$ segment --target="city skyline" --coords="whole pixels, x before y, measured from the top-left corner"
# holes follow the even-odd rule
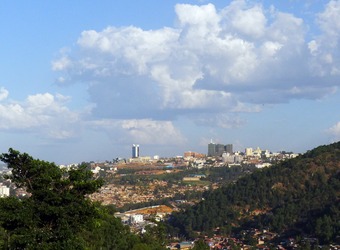
[[[207,145],[212,138],[216,144],[231,143],[234,151],[242,151],[247,147],[269,148],[274,151],[290,151],[302,153],[317,146],[340,140],[340,39],[340,1],[286,1],[260,0],[256,1],[238,0],[232,1],[212,0],[156,1],[114,1],[105,0],[98,2],[86,1],[30,2],[2,2],[0,9],[1,62],[0,71],[0,153],[6,152],[10,147],[44,160],[64,164],[86,161],[102,161],[131,156],[131,145],[136,142],[143,147],[143,155],[175,156],[189,150],[207,153]]]

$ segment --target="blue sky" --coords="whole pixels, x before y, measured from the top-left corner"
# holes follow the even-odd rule
[[[139,144],[141,155],[154,155],[167,156],[182,155],[185,150],[207,153],[207,144],[212,140],[217,143],[234,144],[234,149],[243,151],[245,147],[258,147],[275,151],[284,150],[298,152],[303,152],[316,146],[340,140],[340,5],[340,1],[268,1],[171,1],[148,0],[144,1],[8,1],[0,2],[0,150],[5,153],[11,147],[41,159],[63,164],[91,161],[110,160],[117,157],[131,157],[131,144]]]

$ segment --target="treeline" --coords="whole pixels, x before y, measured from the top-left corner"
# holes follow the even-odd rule
[[[328,243],[334,241],[339,237],[340,227],[340,142],[325,146],[321,146],[294,159],[285,161],[269,168],[259,170],[240,179],[236,183],[205,194],[205,200],[183,213],[175,213],[170,220],[174,233],[184,235],[188,237],[194,237],[196,232],[212,232],[214,228],[219,227],[224,233],[230,233],[238,230],[250,228],[267,229],[285,235],[310,235],[318,238],[321,243]]]

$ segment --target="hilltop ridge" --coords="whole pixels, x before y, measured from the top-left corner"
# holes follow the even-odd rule
[[[328,145],[320,146],[296,158],[285,161],[266,169],[262,169],[240,179],[235,183],[206,193],[203,200],[198,204],[181,213],[175,213],[169,223],[182,234],[189,237],[198,232],[204,232],[208,233],[218,228],[225,233],[233,233],[252,228],[265,229],[287,236],[306,236],[315,237],[322,243],[327,243],[339,240],[340,224],[340,142]]]

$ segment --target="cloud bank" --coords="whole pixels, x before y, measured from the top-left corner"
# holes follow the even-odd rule
[[[114,116],[118,118],[135,117],[138,113],[141,118],[159,119],[162,115],[171,116],[174,111],[185,114],[189,112],[231,112],[240,104],[247,107],[260,103],[279,103],[301,98],[314,99],[333,93],[339,84],[334,77],[340,75],[339,48],[339,24],[335,21],[340,18],[339,1],[330,1],[323,12],[318,14],[316,20],[322,33],[308,35],[312,40],[306,40],[308,31],[307,26],[302,19],[291,14],[281,12],[273,8],[269,10],[260,5],[243,1],[234,1],[223,9],[217,10],[214,5],[210,4],[200,6],[184,4],[176,4],[175,9],[177,19],[175,27],[166,27],[156,30],[144,30],[135,26],[123,27],[108,27],[101,31],[89,30],[83,31],[77,42],[76,51],[70,53],[53,62],[53,69],[61,72],[68,83],[81,82],[88,84],[90,97],[97,106],[94,112],[95,116],[106,118]],[[125,107],[119,109],[118,104]]]
[[[183,143],[185,140],[179,129],[175,128],[174,121],[184,116],[198,126],[213,126],[228,129],[242,126],[247,122],[237,114],[249,112],[260,112],[264,104],[286,103],[295,99],[319,99],[336,92],[340,84],[337,80],[340,74],[340,26],[340,1],[330,1],[325,7],[323,11],[315,16],[315,22],[319,28],[319,33],[312,33],[302,18],[278,10],[273,6],[267,10],[260,4],[249,1],[237,0],[218,10],[213,4],[201,5],[177,4],[175,7],[176,19],[174,27],[164,27],[157,30],[144,30],[136,26],[118,27],[110,26],[101,31],[85,30],[81,34],[74,49],[61,54],[59,59],[52,62],[52,69],[60,73],[59,84],[64,85],[80,82],[87,86],[90,101],[95,105],[89,118],[91,126],[100,127],[106,131],[117,131],[128,138],[144,143],[158,140],[160,144],[177,141]]]
[[[184,117],[196,125],[208,127],[215,126],[226,129],[243,126],[246,122],[242,117],[242,113],[261,112],[264,104],[273,104],[286,103],[296,99],[319,99],[335,93],[339,87],[340,63],[340,9],[340,1],[330,1],[321,12],[315,15],[315,22],[319,31],[312,31],[303,19],[290,13],[281,12],[273,6],[267,9],[257,2],[237,0],[218,10],[213,4],[199,5],[177,4],[174,9],[176,17],[173,27],[164,27],[154,30],[147,30],[134,26],[119,27],[109,26],[102,30],[86,30],[81,33],[74,48],[62,51],[60,56],[52,62],[52,69],[58,73],[57,80],[63,86],[76,83],[84,84],[88,91],[89,99],[93,107],[91,110],[73,111],[67,107],[67,97],[45,93],[30,96],[23,102],[9,101],[7,89],[0,88],[0,129],[29,130],[47,137],[64,139],[74,137],[84,128],[104,131],[119,142],[128,140],[140,143],[182,144],[187,141],[175,121]],[[332,131],[336,133],[336,125]]]

